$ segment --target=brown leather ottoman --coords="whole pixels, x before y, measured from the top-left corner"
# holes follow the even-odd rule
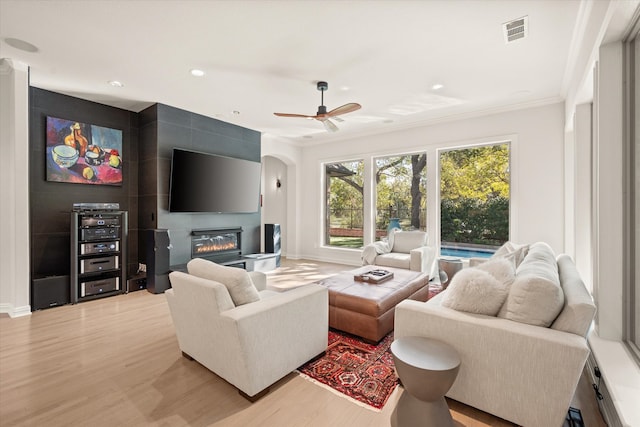
[[[318,282],[329,289],[329,326],[361,337],[372,342],[378,342],[393,329],[395,306],[406,298],[421,301],[427,301],[429,294],[429,283],[428,274],[402,269],[367,265],[354,270],[341,273]],[[364,273],[374,269],[384,269],[394,273],[394,278],[379,284],[371,284],[354,280],[354,275]]]

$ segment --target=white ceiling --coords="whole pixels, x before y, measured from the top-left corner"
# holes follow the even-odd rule
[[[106,0],[64,1],[0,0],[0,56],[29,64],[31,85],[134,111],[159,102],[263,132],[303,142],[324,141],[432,122],[449,117],[559,101],[567,94],[563,82],[576,41],[572,40],[583,2],[576,0],[552,0],[294,1],[180,1]],[[275,117],[273,112],[315,114],[322,94],[315,87],[319,79],[330,83],[323,102],[329,110],[349,102],[360,102],[363,109],[343,116],[339,133],[327,133],[320,122],[296,118]],[[529,30],[526,38],[506,44],[501,24],[528,15]],[[8,45],[6,38],[20,39],[37,46],[38,52],[27,52]],[[189,75],[192,68],[204,69],[206,76],[198,78]],[[124,88],[110,87],[109,80],[122,81]],[[434,84],[445,85],[441,90],[431,89]]]

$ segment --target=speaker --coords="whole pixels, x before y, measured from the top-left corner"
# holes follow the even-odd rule
[[[62,276],[52,276],[33,280],[33,298],[32,305],[34,310],[43,309],[68,304],[70,303],[70,276],[66,275]]]
[[[162,293],[171,287],[168,276],[170,269],[170,241],[168,229],[150,229],[145,231],[146,255],[146,287],[148,292],[156,294]]]
[[[272,253],[276,254],[276,267],[279,267],[281,263],[281,230],[279,224],[265,224],[265,253]]]

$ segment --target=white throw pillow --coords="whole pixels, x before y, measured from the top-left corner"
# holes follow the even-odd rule
[[[560,286],[552,281],[538,275],[524,274],[526,275],[518,274],[511,286],[508,297],[501,312],[505,313],[504,317],[511,320],[532,325],[547,327],[551,325],[562,309],[564,304],[564,295]]]
[[[516,271],[516,278],[511,286],[508,298],[498,316],[523,323],[539,326],[549,327],[560,312],[564,305],[564,294],[560,284],[557,262],[552,248],[544,242],[537,242],[530,245],[526,258],[521,262]]]
[[[491,259],[486,262],[478,264],[475,268],[485,271],[492,275],[508,289],[515,278],[516,269],[512,258],[497,258],[495,259]]]
[[[508,241],[500,247],[492,256],[491,259],[506,258],[513,259],[516,269],[527,255],[530,246],[525,244],[523,245]]]
[[[486,271],[474,267],[461,270],[454,276],[444,294],[441,304],[454,310],[486,315],[493,316],[497,314],[507,297],[509,287]]]
[[[193,258],[187,265],[189,274],[206,279],[213,280],[223,284],[228,290],[232,300],[236,306],[242,305],[260,300],[259,294],[246,270],[240,268],[223,266],[201,258]]]

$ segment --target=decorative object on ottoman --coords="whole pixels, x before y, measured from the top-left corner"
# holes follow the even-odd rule
[[[375,269],[359,274],[354,275],[354,281],[365,282],[374,284],[378,284],[393,278],[394,273],[387,270],[378,269]]]
[[[394,311],[397,304],[406,299],[414,299],[420,301],[426,301],[429,297],[429,283],[428,274],[399,268],[385,267],[389,272],[393,273],[393,277],[377,285],[373,285],[355,280],[354,277],[370,271],[372,266],[366,266],[335,275],[317,282],[329,290],[329,326],[361,337],[376,343],[392,330],[394,325]]]
[[[444,397],[455,381],[461,362],[458,354],[454,348],[442,341],[421,337],[404,337],[396,340],[392,343],[391,348],[397,373],[405,390],[399,400],[391,416],[391,425],[395,427],[426,426],[449,427],[454,425],[450,412]]]
[[[386,336],[377,344],[367,343],[352,335],[330,330],[328,334],[329,345],[324,355],[301,366],[298,370],[302,375],[324,385],[341,394],[376,409],[382,409],[398,383],[394,368],[392,355],[389,348],[393,340],[393,332]]]

